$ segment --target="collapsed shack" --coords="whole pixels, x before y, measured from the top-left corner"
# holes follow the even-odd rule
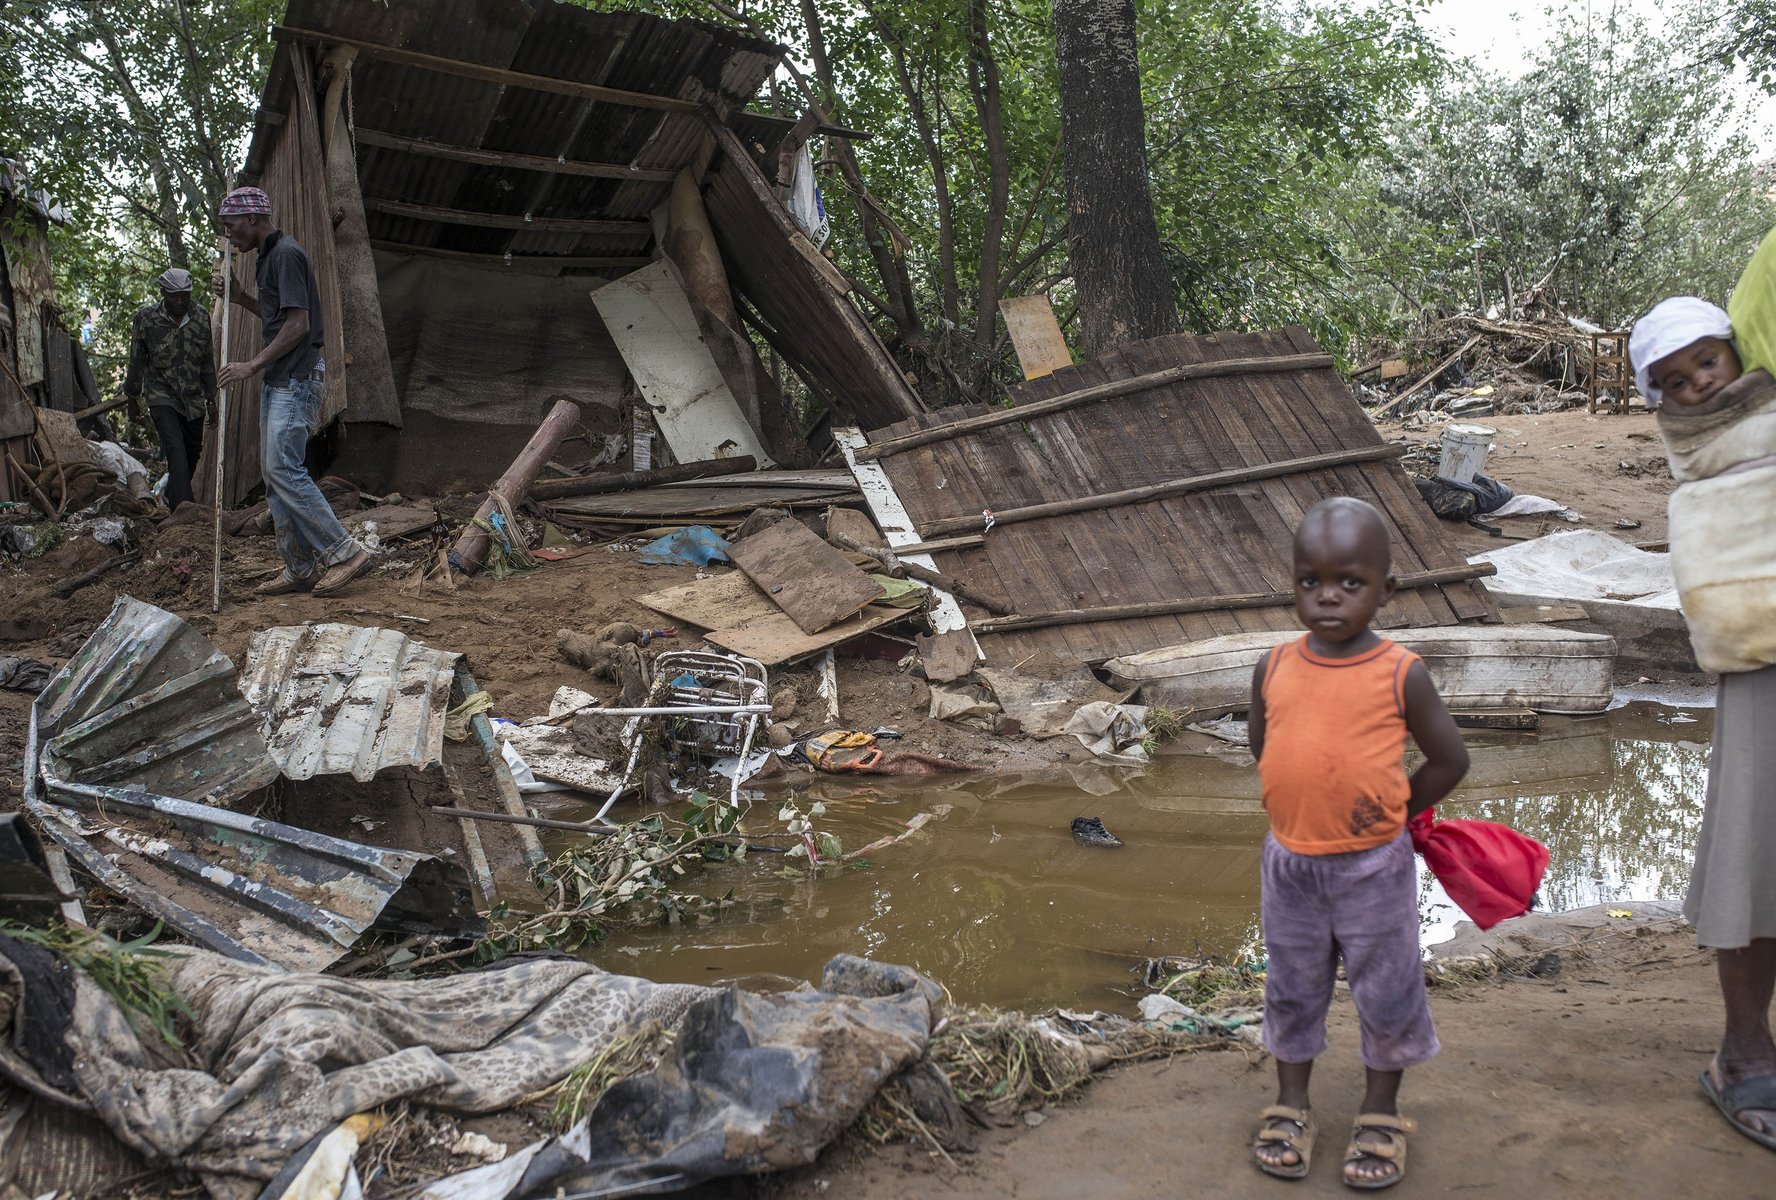
[[[625,454],[656,430],[679,461],[751,454],[763,465],[807,466],[810,452],[780,383],[755,352],[752,335],[766,339],[818,400],[844,419],[874,425],[910,416],[923,407],[847,295],[851,287],[794,222],[775,191],[810,135],[866,136],[744,109],[785,53],[782,47],[701,22],[589,10],[552,1],[494,8],[467,0],[364,5],[344,0],[292,0],[282,23],[242,177],[271,193],[279,222],[311,251],[326,306],[326,370],[322,420],[346,435],[334,470],[376,489],[425,493],[486,484],[552,407],[566,400],[589,459],[609,441]],[[228,452],[228,502],[239,503],[258,485],[256,407],[237,386]],[[252,321],[235,322],[229,358],[244,358],[258,345]]]
[[[32,437],[47,414],[75,414],[88,421],[97,416],[97,388],[82,340],[65,329],[55,293],[48,234],[51,224],[66,225],[67,213],[47,193],[32,187],[21,162],[0,157],[0,502],[29,499],[37,477],[34,466],[55,461]],[[73,429],[76,418],[64,418],[67,429]]]
[[[1294,529],[1308,506],[1329,495],[1352,495],[1374,504],[1388,525],[1402,590],[1377,622],[1384,627],[1425,627],[1496,618],[1496,609],[1476,580],[1491,570],[1462,561],[1396,461],[1403,448],[1384,443],[1305,329],[1253,334],[1175,335],[1135,344],[1094,363],[1070,367],[1016,386],[1012,408],[982,406],[913,418],[867,435],[840,434],[871,507],[891,546],[910,547],[949,538],[929,555],[942,570],[1011,600],[1015,612],[968,619],[989,663],[1004,666],[1041,652],[1088,664],[1226,634],[1295,628],[1287,569]]]

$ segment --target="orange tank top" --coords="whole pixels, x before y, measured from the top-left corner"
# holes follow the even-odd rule
[[[1405,822],[1410,789],[1402,758],[1407,734],[1403,688],[1407,670],[1419,656],[1384,638],[1377,647],[1349,659],[1326,658],[1310,652],[1306,635],[1269,653],[1260,685],[1265,719],[1263,755],[1258,764],[1263,799],[1273,835],[1284,848],[1302,855],[1327,855],[1359,851],[1386,844],[1398,836]]]

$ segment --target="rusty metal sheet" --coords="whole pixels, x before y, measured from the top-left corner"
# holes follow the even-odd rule
[[[347,774],[364,783],[389,768],[408,767],[424,770],[442,762],[443,729],[457,653],[434,650],[394,630],[330,623],[266,629],[252,638],[242,684],[247,701],[260,716],[269,754],[287,778],[304,781],[318,775]]]
[[[242,804],[279,773],[259,731],[259,719],[237,688],[232,662],[175,615],[126,596],[33,704],[25,755],[26,808],[84,872],[198,943],[239,959],[315,971],[335,961],[370,927],[465,936],[482,930],[463,869],[427,854],[363,845],[221,807]]]

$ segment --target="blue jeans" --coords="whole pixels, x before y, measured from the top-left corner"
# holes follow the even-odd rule
[[[356,555],[359,547],[332,510],[303,464],[310,430],[320,410],[322,385],[318,377],[291,381],[281,388],[262,383],[260,417],[261,469],[269,509],[274,521],[278,551],[290,575],[301,580]]]

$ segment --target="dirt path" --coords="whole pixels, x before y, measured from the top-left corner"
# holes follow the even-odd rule
[[[1776,1156],[1730,1130],[1695,1083],[1718,1037],[1720,1006],[1711,956],[1698,952],[1687,934],[1666,921],[1642,935],[1612,938],[1584,957],[1567,953],[1560,976],[1433,991],[1432,1003],[1444,1049],[1434,1062],[1408,1074],[1402,1105],[1422,1126],[1411,1142],[1408,1177],[1392,1195],[1470,1194],[1515,1200],[1553,1195],[1658,1200],[1686,1196],[1749,1200],[1776,1195]],[[1125,1068],[1103,1076],[1072,1102],[1050,1110],[1039,1127],[992,1131],[954,1170],[919,1147],[895,1147],[871,1154],[841,1148],[811,1169],[760,1185],[760,1194],[783,1200],[842,1195],[847,1200],[902,1200],[909,1196],[1035,1200],[1152,1200],[1189,1194],[1235,1200],[1352,1194],[1339,1183],[1339,1164],[1362,1084],[1354,1011],[1344,993],[1334,1007],[1330,1049],[1321,1063],[1314,1088],[1322,1130],[1309,1180],[1293,1186],[1257,1173],[1246,1149],[1259,1109],[1273,1100],[1273,1071],[1263,1056],[1221,1051]]]

